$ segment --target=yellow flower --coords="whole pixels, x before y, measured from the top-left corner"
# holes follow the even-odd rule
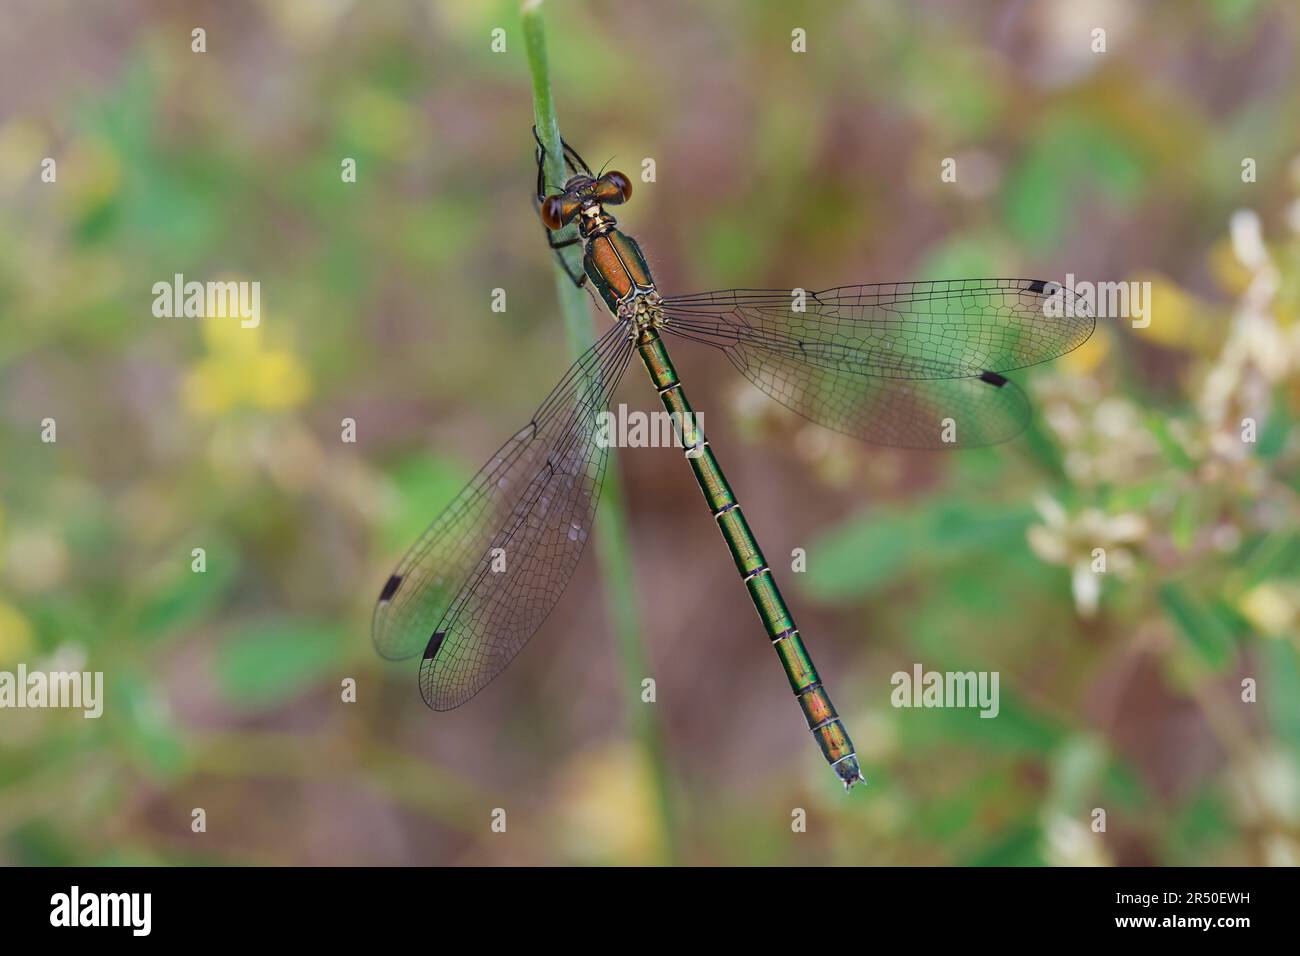
[[[217,417],[241,405],[274,410],[296,407],[303,403],[310,393],[310,378],[307,371],[294,353],[287,349],[265,346],[261,325],[245,328],[237,318],[200,318],[208,353],[187,375],[183,385],[185,405],[196,414]]]
[[[610,742],[581,754],[571,761],[559,778],[561,782],[554,806],[559,807],[560,825],[555,828],[567,843],[566,850],[576,860],[586,863],[617,864],[654,864],[663,838],[655,822],[651,793],[651,780],[643,757],[636,748]]]
[[[1235,297],[1244,294],[1252,279],[1252,272],[1241,263],[1234,250],[1231,240],[1225,237],[1212,247],[1208,260],[1209,270],[1221,288]]]
[[[1281,636],[1293,627],[1300,616],[1300,590],[1293,585],[1285,585],[1274,582],[1264,582],[1251,589],[1238,602],[1239,611],[1262,633],[1269,636]]]
[[[1087,340],[1084,344],[1062,357],[1061,362],[1071,372],[1082,375],[1091,374],[1103,364],[1110,351],[1110,336],[1107,330],[1101,328]]]
[[[1164,347],[1184,351],[1210,352],[1214,344],[1209,333],[1210,327],[1205,318],[1205,308],[1196,297],[1186,292],[1166,277],[1156,274],[1147,274],[1136,277],[1136,282],[1150,282],[1149,300],[1146,304],[1148,323],[1143,327],[1134,328],[1135,334]]]
[[[41,126],[33,120],[23,119],[9,122],[0,127],[0,187],[6,188],[37,179],[41,171],[40,161],[49,155],[48,138]]]
[[[121,162],[118,155],[107,141],[97,138],[86,137],[74,141],[64,152],[65,158],[57,159],[61,197],[73,212],[83,214],[97,209],[117,194],[122,180]],[[66,174],[75,169],[75,175]],[[65,176],[68,183],[64,189]]]
[[[6,664],[23,659],[30,653],[33,645],[31,624],[15,607],[0,601],[0,664]]]
[[[251,390],[255,404],[268,409],[288,408],[301,404],[309,392],[309,381],[306,371],[291,352],[283,350],[269,350],[261,353],[252,370]]]

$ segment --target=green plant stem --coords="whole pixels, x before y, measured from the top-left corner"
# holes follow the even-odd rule
[[[611,454],[607,464],[596,537],[597,557],[617,644],[631,730],[644,753],[644,762],[655,795],[663,841],[661,857],[669,865],[678,859],[673,799],[660,732],[651,705],[641,702],[641,682],[648,674],[647,656],[638,618],[622,482],[617,457]],[[566,179],[561,140],[550,84],[541,0],[524,0],[521,18],[532,82],[535,125],[546,152],[543,181],[557,188]],[[590,345],[595,329],[585,292],[576,287],[557,262],[555,271],[557,290],[562,309],[570,352],[576,360]],[[575,244],[558,251],[574,271],[582,273],[581,244]],[[572,225],[555,235],[558,240],[572,238],[578,230]]]

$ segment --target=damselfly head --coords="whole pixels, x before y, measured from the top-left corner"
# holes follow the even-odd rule
[[[610,171],[597,178],[580,175],[569,178],[562,192],[546,197],[541,204],[540,213],[544,223],[550,230],[558,230],[569,224],[580,212],[590,216],[599,215],[601,205],[619,205],[631,196],[632,186],[627,176],[617,171]]]

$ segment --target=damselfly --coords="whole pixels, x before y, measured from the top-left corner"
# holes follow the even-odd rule
[[[1031,418],[1026,396],[1004,373],[1053,359],[1081,345],[1094,331],[1094,317],[1060,284],[1028,279],[930,281],[844,286],[822,291],[734,289],[680,296],[661,296],[637,242],[619,230],[606,207],[625,203],[633,190],[629,178],[615,170],[597,175],[567,143],[562,146],[568,178],[559,191],[545,195],[541,139],[537,140],[537,199],[552,247],[585,243],[584,272],[567,269],[576,285],[595,287],[615,322],[571,367],[524,427],[508,440],[420,537],[382,588],[373,618],[373,640],[381,655],[395,660],[423,653],[418,680],[424,701],[438,711],[466,703],[505,668],[542,624],[563,593],[589,537],[606,466],[607,443],[598,439],[598,421],[635,352],[677,428],[691,467],[817,743],[847,790],[862,777],[855,751],[747,520],[685,394],[668,352],[665,334],[715,347],[758,388],[812,422],[870,442],[912,448],[973,447],[1005,441],[1020,432]],[[576,221],[580,235],[565,244],[551,236]]]

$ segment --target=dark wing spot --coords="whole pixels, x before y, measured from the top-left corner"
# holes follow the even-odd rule
[[[426,648],[424,659],[428,660],[432,659],[436,656],[442,645],[446,636],[446,632],[434,632]]]
[[[1007,383],[1007,379],[1000,375],[990,371],[986,371],[980,375],[980,380],[996,387],[1000,388]]]
[[[379,599],[381,602],[390,600],[399,588],[403,580],[401,575],[393,574],[387,581],[382,591]]]
[[[1045,288],[1046,284],[1045,280],[1032,280],[1024,291],[1041,294],[1045,292]]]

